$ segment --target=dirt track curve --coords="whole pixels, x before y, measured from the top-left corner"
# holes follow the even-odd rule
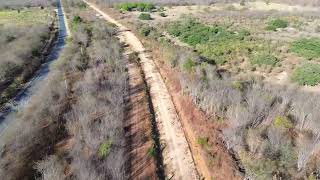
[[[142,69],[144,71],[146,80],[149,87],[152,101],[156,115],[155,115],[160,135],[161,142],[163,142],[163,159],[165,167],[165,173],[167,178],[176,179],[198,179],[200,178],[196,169],[190,149],[173,103],[165,84],[153,60],[149,57],[140,41],[131,31],[93,4],[86,1],[83,1],[100,14],[102,15],[105,20],[118,26],[119,30],[118,36],[121,42],[123,42],[129,45],[132,51],[138,52]]]

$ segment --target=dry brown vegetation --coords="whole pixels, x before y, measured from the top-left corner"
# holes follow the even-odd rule
[[[8,1],[4,0],[0,0],[0,9],[5,9],[9,8],[16,9],[28,7],[33,7],[44,6],[42,7],[54,5],[56,4],[56,1],[54,0],[12,0]]]
[[[230,151],[235,153],[240,162],[240,166],[245,170],[245,176],[251,179],[279,179],[312,178],[318,176],[319,153],[319,114],[317,110],[319,106],[318,102],[320,97],[318,93],[310,93],[291,86],[266,83],[259,78],[249,77],[235,78],[233,70],[225,66],[214,65],[188,47],[180,47],[173,44],[174,40],[162,36],[161,21],[138,23],[134,23],[131,18],[136,18],[127,14],[120,15],[113,11],[123,22],[134,28],[145,40],[146,44],[155,53],[159,51],[162,60],[173,69],[180,72],[180,82],[183,86],[183,91],[190,95],[196,105],[210,116],[214,127],[218,125],[222,132],[221,140]],[[245,25],[250,25],[252,13],[254,15],[252,19],[258,21],[261,16],[259,12],[233,12],[247,16],[248,21]],[[211,17],[218,20],[222,18],[226,19],[232,16],[226,18],[218,11]],[[301,18],[318,18],[316,14],[311,14]],[[276,38],[281,32],[271,34]],[[284,16],[279,13],[275,17]],[[266,31],[262,27],[259,32]],[[288,52],[283,49],[279,52]],[[167,76],[170,80],[174,79]]]
[[[105,5],[113,5],[118,3],[129,2],[148,2],[163,5],[186,5],[199,4],[206,5],[218,3],[233,3],[248,2],[257,1],[255,0],[207,0],[95,0],[95,2],[104,4]],[[306,6],[304,5],[313,6],[319,6],[320,2],[313,0],[263,0],[261,1],[269,2],[280,3],[284,3],[292,5],[299,5]]]
[[[227,77],[220,73],[218,68],[209,64],[198,62],[202,65],[196,66],[192,74],[182,73],[181,80],[185,90],[192,96],[195,104],[205,111],[215,119],[221,119],[224,123],[229,124],[227,128],[223,129],[224,140],[228,149],[232,149],[239,153],[243,165],[246,171],[247,177],[262,179],[275,177],[280,178],[297,178],[296,170],[307,172],[308,176],[318,169],[307,169],[306,165],[313,152],[318,151],[319,142],[318,138],[319,130],[317,124],[319,115],[317,110],[319,105],[316,102],[320,100],[319,94],[312,94],[285,88],[285,87],[262,84],[256,81],[239,82]],[[304,139],[307,138],[309,143],[305,144],[293,143]],[[185,62],[184,57],[177,56],[177,62]],[[254,162],[256,160],[266,161],[264,165]],[[305,146],[311,147],[305,155],[304,151],[307,149]],[[270,136],[264,136],[268,131]],[[296,132],[297,136],[291,134]],[[248,157],[244,153],[249,153]],[[187,54],[185,53],[175,53],[178,54]],[[279,121],[278,125],[274,124]]]
[[[9,10],[4,10],[0,11],[0,17],[2,18],[0,22],[0,77],[0,105],[14,96],[19,89],[21,89],[22,85],[28,81],[45,61],[48,54],[51,49],[56,38],[56,16],[50,6],[46,9],[42,10],[34,8],[29,8],[20,12]]]
[[[0,164],[1,172],[0,179],[18,179],[40,177],[44,179],[61,179],[65,178],[88,179],[125,179],[126,175],[124,169],[125,155],[123,122],[124,116],[124,97],[127,93],[127,74],[124,60],[121,54],[121,48],[118,40],[114,38],[115,29],[99,20],[89,11],[85,8],[79,9],[80,0],[65,1],[65,7],[70,13],[71,24],[77,31],[70,40],[52,69],[48,82],[37,95],[33,96],[28,106],[17,115],[15,122],[7,131],[5,136],[1,139],[4,144]],[[80,17],[81,21],[74,21]]]
[[[128,160],[125,126],[126,111],[125,98],[128,94],[128,74],[126,68],[126,60],[122,55],[122,47],[114,36],[116,31],[112,26],[103,22],[80,0],[69,0],[64,2],[73,33],[59,59],[51,70],[48,81],[32,99],[26,108],[18,112],[15,122],[0,139],[2,143],[0,165],[0,179],[19,179],[30,178],[53,179],[128,179],[126,168]],[[196,142],[202,148],[196,162],[205,154],[205,164],[210,168],[214,178],[232,177],[237,178],[240,174],[249,179],[314,179],[320,176],[320,160],[319,156],[320,140],[319,105],[320,97],[318,93],[310,93],[288,85],[269,84],[254,76],[235,77],[234,67],[222,66],[204,57],[192,48],[173,45],[172,40],[164,37],[160,31],[163,26],[148,27],[150,25],[131,22],[131,26],[144,38],[159,60],[158,65],[164,63],[167,69],[161,70],[169,80],[170,90],[178,97],[173,97],[181,116],[185,116],[187,123],[198,123],[186,128],[200,137],[192,141],[194,147]],[[19,30],[9,26],[0,26],[0,50],[4,52],[0,56],[0,82],[13,81],[15,74],[23,74],[23,77],[29,77],[35,69],[26,67],[38,66],[41,61],[24,62],[32,54],[34,49],[40,45],[48,31],[38,27],[36,33],[29,33],[24,29]],[[245,13],[228,11],[226,16],[218,13],[212,13],[207,16],[218,19],[238,17],[240,22],[244,21],[250,26],[252,22],[245,19],[266,20],[270,12],[261,14],[257,12]],[[158,4],[211,4],[212,0],[198,1],[151,1]],[[223,24],[229,28],[223,33],[238,34],[230,31],[235,25],[230,22]],[[108,5],[123,1],[99,0],[99,4]],[[306,5],[306,1],[282,1],[282,2]],[[31,6],[41,5],[42,1],[34,1]],[[189,42],[197,41],[198,37],[194,36]],[[150,149],[149,153],[152,157],[155,149]],[[18,3],[11,8],[23,6]],[[257,36],[249,36],[250,40],[257,38]],[[272,47],[275,51],[279,47]],[[276,33],[270,35],[277,37]],[[319,5],[316,1],[313,5]],[[261,27],[258,31],[264,31]],[[230,60],[237,56],[231,56]],[[185,104],[187,109],[183,109]]]

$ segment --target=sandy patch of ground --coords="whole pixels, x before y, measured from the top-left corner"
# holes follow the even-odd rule
[[[293,5],[274,3],[270,3],[268,4],[264,2],[260,1],[255,1],[257,2],[247,2],[245,6],[241,6],[240,3],[233,3],[232,5],[237,9],[241,9],[246,8],[250,10],[255,10],[268,11],[273,10],[289,12],[294,12],[313,11],[319,11],[319,8],[315,7],[305,6]]]

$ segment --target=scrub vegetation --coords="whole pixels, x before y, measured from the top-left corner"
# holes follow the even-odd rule
[[[151,15],[148,13],[142,13],[139,15],[139,19],[142,20],[152,20]]]
[[[296,42],[277,42],[273,43],[269,40],[257,36],[257,32],[242,27],[235,29],[227,23],[217,23],[206,24],[201,21],[184,17],[180,19],[155,26],[151,23],[136,24],[137,32],[140,32],[148,48],[156,50],[158,56],[170,67],[180,75],[179,79],[185,93],[189,94],[197,106],[212,118],[212,123],[226,125],[221,129],[224,144],[230,151],[235,152],[240,161],[240,165],[245,171],[245,176],[252,179],[282,179],[305,178],[311,177],[319,172],[317,166],[320,160],[317,155],[320,145],[318,121],[319,114],[317,109],[320,96],[316,93],[306,92],[298,88],[294,88],[283,85],[270,84],[255,76],[241,77],[237,76],[241,71],[234,73],[227,64],[237,62],[240,56],[243,62],[249,62],[250,66],[263,69],[269,68],[274,69],[281,67],[285,62],[283,56],[296,51],[292,50]],[[303,65],[306,61],[301,61],[301,66],[294,67],[291,80],[299,84],[313,86],[319,84],[317,63]],[[188,46],[177,44],[175,39],[169,38],[162,35],[163,30]],[[205,144],[208,140],[200,137],[197,142],[201,145]],[[313,45],[307,46],[301,45],[309,51],[317,51],[309,47],[317,47]],[[268,33],[279,33],[266,31],[262,26],[261,31]],[[281,49],[287,46],[289,50]],[[278,23],[273,24],[279,28]],[[241,63],[236,65],[240,67]]]
[[[43,9],[33,7],[20,10],[4,9],[0,10],[0,78],[0,105],[14,96],[19,89],[22,88],[23,84],[29,80],[38,69],[41,64],[45,62],[45,58],[52,46],[56,36],[56,16],[51,6]]]
[[[142,12],[149,12],[156,8],[155,7],[154,5],[150,3],[146,3],[140,2],[133,3],[127,2],[129,3],[125,3],[119,4],[118,3],[117,8],[124,11],[131,11],[136,10]]]
[[[297,15],[278,12],[263,12],[246,9],[247,1],[167,0],[154,0],[145,2],[120,0],[92,0],[97,4],[114,8],[113,15],[139,35],[150,54],[163,73],[178,75],[174,82],[179,83],[178,88],[189,101],[204,113],[212,128],[220,134],[218,138],[205,135],[195,136],[195,143],[209,156],[216,160],[209,163],[209,167],[218,167],[218,153],[212,153],[215,146],[223,145],[221,149],[230,153],[243,178],[260,180],[271,179],[316,179],[320,177],[320,102],[319,88],[309,92],[307,88],[316,88],[320,83],[320,39],[314,28],[319,23],[319,16],[308,12],[302,18]],[[103,21],[80,0],[64,0],[64,6],[67,13],[72,35],[60,57],[51,69],[48,81],[32,99],[25,109],[18,111],[16,123],[7,129],[7,134],[1,137],[0,179],[20,179],[27,178],[54,179],[128,179],[125,167],[129,157],[125,145],[125,99],[128,94],[128,84],[127,59],[123,57],[123,47],[115,36],[118,30]],[[1,101],[9,99],[9,95],[28,79],[42,62],[41,58],[43,53],[39,50],[49,38],[50,30],[47,24],[52,21],[48,8],[50,2],[37,1],[25,4],[17,2],[8,5],[7,1],[1,3],[0,20],[0,67],[0,83]],[[166,5],[210,4],[216,2],[239,2],[244,9],[238,10],[232,5],[218,11],[210,9],[181,17],[174,17]],[[289,0],[268,0],[266,4],[278,2],[319,7],[320,3],[315,1]],[[147,149],[146,156],[157,157],[158,146]],[[20,7],[45,5],[44,9],[34,7],[25,9]],[[168,75],[166,82],[170,85],[172,79]]]
[[[320,59],[320,39],[318,38],[314,38],[310,39],[301,39],[293,42],[291,46],[291,50],[295,53],[310,60]]]
[[[158,5],[202,5],[208,5],[218,3],[243,3],[244,5],[249,1],[239,0],[149,0],[145,2],[150,2],[155,4]],[[316,6],[320,6],[320,2],[317,1],[307,0],[265,0],[269,3],[283,3],[295,5],[300,5],[304,6],[305,5]],[[113,6],[111,5],[116,5],[120,3],[131,3],[142,2],[144,1],[138,0],[107,0],[109,1],[101,0],[94,0],[97,2],[106,5]]]
[[[314,153],[317,152],[320,142],[318,136],[319,132],[318,123],[319,114],[317,109],[319,105],[317,102],[320,98],[318,94],[313,94],[279,86],[262,83],[257,80],[237,81],[220,72],[218,66],[199,61],[201,58],[193,53],[172,45],[164,41],[161,45],[162,51],[167,53],[163,56],[174,58],[167,61],[168,65],[172,66],[170,62],[175,62],[175,67],[183,67],[180,79],[184,89],[193,99],[195,104],[209,115],[214,118],[212,123],[220,123],[214,119],[226,119],[225,122],[229,126],[222,130],[225,144],[228,149],[233,150],[237,153],[246,172],[246,176],[256,179],[272,179],[272,177],[289,179],[296,177],[308,176],[314,172],[318,172],[318,168],[313,168],[318,159]],[[313,70],[315,71],[303,74],[311,80],[315,84],[314,78],[308,77],[313,75],[320,70]],[[266,55],[267,63],[273,64],[276,58]],[[293,131],[300,136],[292,136]],[[190,57],[194,58],[190,64]],[[296,172],[305,172],[300,175]],[[204,143],[201,139],[200,144]]]
[[[222,64],[230,60],[235,56],[242,54],[248,54],[253,50],[254,46],[254,42],[249,42],[248,36],[250,36],[250,32],[245,30],[241,30],[237,32],[228,30],[226,27],[219,25],[212,26],[208,26],[196,21],[195,19],[188,19],[176,22],[169,25],[167,31],[172,35],[179,38],[181,41],[186,43],[192,46],[202,55],[209,59],[210,63]]]
[[[83,20],[78,23],[77,31],[72,31],[73,35],[68,42],[60,57],[51,69],[48,81],[30,101],[26,108],[18,113],[15,125],[10,126],[5,135],[1,137],[3,153],[0,162],[0,179],[21,179],[26,178],[59,179],[69,178],[82,179],[125,179],[124,162],[125,162],[123,121],[124,115],[124,98],[127,93],[127,80],[126,63],[121,54],[122,50],[118,40],[114,36],[116,30],[109,25],[95,17],[93,12],[86,9],[79,9],[75,4],[83,3],[78,0],[64,1],[64,6],[68,11],[70,20],[78,16]]]
[[[17,9],[33,7],[40,7],[40,6],[44,7],[48,7],[54,5],[56,5],[56,1],[54,0],[11,0],[9,1],[5,0],[1,0],[0,3],[0,9]]]
[[[277,31],[275,30],[280,29],[288,27],[289,23],[288,21],[281,19],[275,19],[270,21],[269,21],[267,26],[266,29],[266,30],[271,31]]]
[[[306,63],[308,64],[305,64],[301,67],[297,68],[293,74],[292,79],[294,81],[301,85],[305,85],[314,86],[320,83],[320,65],[318,64]]]

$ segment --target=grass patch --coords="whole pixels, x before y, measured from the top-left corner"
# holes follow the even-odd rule
[[[73,30],[76,31],[77,31],[77,29],[80,23],[83,21],[81,17],[77,15],[76,14],[73,18],[72,23],[71,25]]]
[[[320,39],[318,38],[314,38],[310,39],[301,39],[296,41],[291,44],[291,51],[297,54],[310,60],[311,59],[313,59],[320,58]]]
[[[129,2],[127,3],[122,3],[117,5],[117,8],[124,11],[131,11],[136,10],[142,12],[151,12],[154,8],[155,10],[155,5],[151,4],[152,3],[136,2]]]
[[[152,20],[151,15],[148,13],[141,13],[138,18],[141,20]]]
[[[99,151],[98,152],[100,157],[103,158],[107,157],[111,150],[112,142],[111,140],[107,140],[107,141],[101,144],[99,148]]]
[[[263,52],[259,53],[256,53],[251,60],[252,65],[253,64],[262,65],[269,65],[274,66],[279,62],[278,58],[271,54],[267,52]]]
[[[238,91],[243,91],[244,90],[244,86],[243,82],[239,81],[236,81],[232,83],[232,87],[235,89],[240,90]]]
[[[209,138],[207,137],[198,137],[197,142],[198,144],[204,147],[208,147],[209,145],[208,141],[209,143]]]
[[[207,26],[194,20],[190,19],[183,22],[176,22],[168,26],[168,32],[172,35],[176,36],[177,37],[184,42],[189,44],[190,45],[195,46],[198,44],[202,44],[208,41],[214,37],[214,35],[218,34],[218,33],[223,31],[223,28],[218,26],[214,27]]]
[[[289,23],[288,21],[281,19],[274,19],[270,21],[269,21],[267,26],[266,29],[266,30],[271,31],[275,31],[279,28],[284,28],[288,27]]]
[[[300,85],[304,85],[315,86],[319,84],[320,82],[320,64],[313,64],[310,63],[306,64],[301,67],[297,68],[294,72],[292,76],[292,80]]]
[[[0,24],[19,24],[23,25],[32,24],[47,24],[49,20],[50,16],[50,11],[47,9],[33,8],[29,8],[25,10],[20,10],[20,14],[17,10],[1,10],[0,13]]]
[[[277,116],[274,121],[273,123],[275,127],[280,128],[289,129],[294,127],[293,123],[286,117],[284,116]]]
[[[196,65],[196,62],[194,61],[190,58],[183,64],[183,66],[184,70],[190,73],[190,71],[191,73]]]

